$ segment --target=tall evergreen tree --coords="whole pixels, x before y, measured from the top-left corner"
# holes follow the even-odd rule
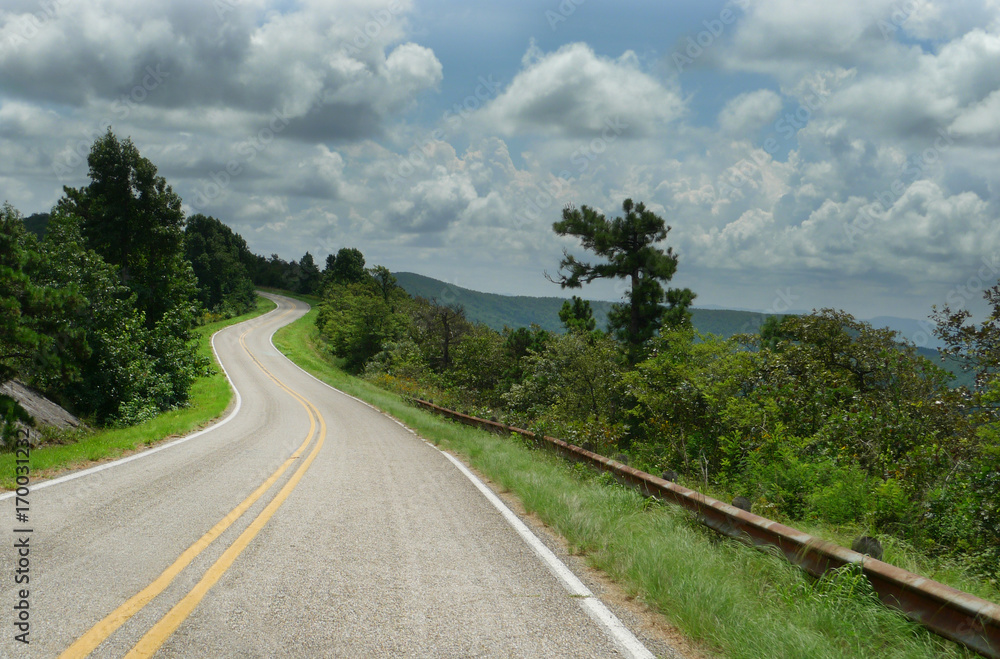
[[[589,332],[594,330],[596,322],[593,317],[591,305],[588,301],[574,295],[571,300],[566,300],[563,304],[559,312],[559,317],[565,328],[570,332]]]
[[[300,270],[300,276],[298,292],[305,294],[312,294],[318,292],[322,282],[322,275],[316,264],[313,256],[307,251],[299,262]]]
[[[138,307],[144,314],[147,327],[153,327],[170,311],[194,318],[190,308],[195,299],[197,285],[190,265],[184,255],[184,220],[180,198],[157,172],[156,167],[141,155],[130,139],[119,140],[110,129],[94,143],[88,158],[90,185],[77,189],[67,188],[57,207],[62,214],[78,216],[87,246],[102,256],[105,261],[117,267],[120,278],[137,296]]]
[[[605,260],[594,264],[580,261],[566,251],[560,263],[560,276],[556,279],[549,278],[564,288],[578,288],[597,279],[628,279],[630,286],[627,302],[615,305],[609,315],[609,329],[621,340],[631,346],[633,358],[637,358],[640,346],[656,332],[665,311],[663,282],[669,281],[676,271],[677,259],[671,248],[661,249],[655,245],[665,239],[670,229],[661,218],[640,203],[636,205],[630,198],[623,201],[624,216],[610,220],[591,207],[583,206],[579,209],[568,207],[563,210],[563,219],[553,224],[554,231],[561,236],[571,235],[580,238],[583,247]],[[672,310],[671,320],[677,321],[695,296],[688,289],[669,293]]]
[[[332,264],[328,258],[327,264],[332,266],[329,270],[333,281],[340,283],[360,283],[366,279],[365,260],[361,251],[356,248],[350,248],[344,247],[339,250]]]
[[[188,219],[185,229],[185,255],[192,265],[198,284],[198,298],[207,310],[230,312],[236,315],[249,311],[255,304],[255,291],[246,265],[249,249],[242,237],[216,218],[197,214]]]
[[[82,331],[71,322],[86,303],[73,282],[63,286],[52,286],[38,280],[37,272],[44,267],[45,259],[33,235],[26,230],[21,214],[6,202],[0,209],[0,384],[17,375],[28,377],[50,377],[66,380],[74,379],[78,374],[78,360],[89,352]]]
[[[75,226],[84,251],[91,250],[112,268],[119,280],[136,299],[126,305],[135,311],[140,328],[127,330],[141,346],[141,356],[125,360],[140,366],[143,372],[133,382],[143,381],[133,392],[117,390],[110,397],[122,404],[110,414],[120,423],[131,423],[185,402],[195,377],[204,371],[207,361],[197,355],[193,332],[199,306],[197,298],[197,280],[184,252],[184,224],[180,199],[157,173],[155,166],[141,155],[129,139],[119,140],[110,129],[95,142],[88,158],[91,185],[75,189],[67,188],[53,211],[53,220],[66,225],[67,232]],[[114,354],[114,336],[108,335],[109,357],[114,364],[120,361]],[[121,331],[126,332],[126,322],[121,320]]]

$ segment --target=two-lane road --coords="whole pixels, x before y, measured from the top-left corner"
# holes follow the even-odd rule
[[[274,331],[308,311],[305,304],[275,295],[276,311],[221,331],[214,340],[217,353],[239,394],[239,408],[225,423],[173,446],[30,491],[30,585],[14,584],[17,556],[13,497],[0,506],[5,537],[0,605],[6,611],[0,657],[20,656],[307,657],[453,656],[572,657],[644,656],[641,645],[628,652],[629,632],[609,633],[618,620],[600,624],[600,603],[573,593],[477,487],[448,457],[381,413],[314,380],[277,352],[269,340]],[[16,605],[24,588],[29,589],[30,646],[15,642]]]

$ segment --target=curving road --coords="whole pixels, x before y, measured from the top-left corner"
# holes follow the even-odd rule
[[[5,536],[0,604],[5,612],[1,657],[400,657],[589,657],[652,656],[570,575],[544,561],[499,509],[451,459],[385,415],[311,378],[276,351],[269,339],[275,330],[306,313],[307,304],[271,295],[279,307],[271,313],[221,331],[214,339],[216,350],[239,395],[239,406],[222,424],[162,449],[31,488],[29,534],[15,532],[15,499],[7,494],[0,508]],[[18,545],[28,537],[30,646],[15,641],[20,585],[15,584]]]

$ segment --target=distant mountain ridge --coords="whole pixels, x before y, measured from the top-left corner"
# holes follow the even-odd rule
[[[476,291],[421,275],[408,272],[393,273],[399,285],[411,295],[432,299],[445,304],[461,304],[465,309],[467,317],[474,322],[479,322],[499,331],[506,326],[514,328],[536,324],[544,329],[554,332],[564,331],[558,315],[565,298],[557,297],[511,296]],[[703,333],[711,333],[727,338],[738,333],[757,331],[767,315],[759,312],[695,308],[692,312],[692,321],[696,329]],[[590,301],[598,329],[606,329],[608,313],[613,305],[611,301]]]
[[[412,295],[435,299],[443,303],[457,303],[464,306],[468,317],[475,322],[481,322],[494,329],[501,331],[505,325],[513,328],[535,324],[549,331],[559,332],[563,330],[558,314],[565,297],[512,296],[476,291],[419,274],[407,272],[393,273],[401,287]],[[731,309],[710,305],[692,309],[692,321],[698,331],[717,335],[727,338],[738,333],[757,331],[769,313]],[[918,347],[935,351],[942,345],[933,334],[933,322],[890,316],[880,316],[866,321],[877,327],[887,327],[898,332],[900,336],[915,343]],[[607,317],[613,302],[590,300],[598,328],[606,329]]]
[[[551,332],[564,332],[558,313],[565,299],[556,297],[512,296],[479,292],[422,275],[408,272],[394,273],[400,287],[412,295],[436,300],[445,304],[462,304],[470,321],[482,323],[500,332],[505,326],[512,328],[523,327],[535,324]],[[962,373],[957,363],[952,360],[942,363],[937,348],[941,345],[932,334],[932,325],[927,321],[884,316],[868,320],[874,327],[888,327],[899,332],[900,336],[917,344],[919,353],[950,371],[956,378],[952,386],[972,384],[972,374]],[[699,332],[729,338],[737,333],[756,333],[769,314],[750,311],[709,308],[693,308],[692,323]],[[608,312],[613,302],[590,300],[598,329],[606,329]]]

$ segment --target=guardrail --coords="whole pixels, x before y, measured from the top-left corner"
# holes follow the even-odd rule
[[[1000,659],[1000,606],[958,590],[746,511],[561,440],[497,422],[466,415],[420,399],[410,399],[417,405],[470,426],[493,432],[514,433],[536,440],[569,458],[596,467],[613,474],[621,482],[635,488],[646,495],[679,505],[695,513],[699,522],[718,532],[752,545],[777,547],[790,561],[817,577],[829,570],[848,564],[859,564],[883,603],[902,612],[908,617],[936,633],[966,646],[985,656]]]

